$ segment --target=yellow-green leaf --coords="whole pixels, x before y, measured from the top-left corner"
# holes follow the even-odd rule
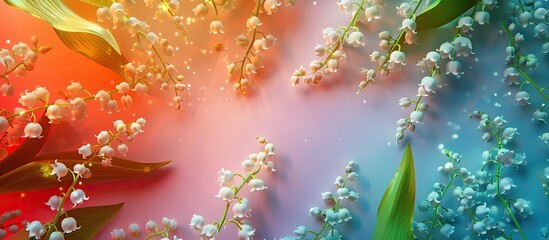
[[[474,6],[477,0],[436,0],[428,6],[417,16],[415,20],[417,25],[416,31],[420,32],[427,29],[437,28],[442,26],[452,21],[461,15]]]
[[[404,154],[398,169],[386,190],[382,198],[378,208],[376,225],[374,231],[373,240],[404,239],[413,239],[412,228],[412,221],[414,209],[415,195],[415,172],[412,152],[409,143],[405,149]]]
[[[64,163],[67,167],[72,168],[75,164],[83,162],[81,156],[74,152],[65,152],[36,157],[33,162],[25,165],[0,176],[0,194],[12,192],[42,189],[70,185],[73,179],[68,176],[61,178],[61,182],[58,181],[56,176],[52,176],[50,164],[56,159],[60,162]],[[90,161],[92,165],[88,166],[93,176],[86,180],[86,183],[111,181],[135,177],[143,176],[169,163],[169,161],[154,163],[142,163],[116,157],[112,159],[112,167],[102,167],[100,159],[96,158]]]
[[[121,66],[128,62],[122,54],[118,45],[112,34],[104,28],[81,17],[64,4],[62,0],[4,0],[7,4],[24,11],[49,23],[54,29],[64,44],[73,50],[82,54],[94,61],[122,75]]]
[[[82,2],[90,4],[98,7],[105,6],[109,6],[114,2],[111,0],[79,0]]]
[[[68,216],[75,218],[77,225],[81,227],[81,228],[71,233],[65,234],[65,240],[92,240],[100,229],[114,216],[119,212],[122,207],[123,207],[124,203],[121,203],[113,205],[97,206],[79,208],[67,210],[66,212]],[[14,239],[28,239],[28,231],[21,230],[11,238]],[[57,229],[61,229],[60,225],[61,221],[57,221]]]

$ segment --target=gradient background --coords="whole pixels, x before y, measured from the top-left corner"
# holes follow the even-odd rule
[[[192,90],[183,98],[188,104],[181,113],[168,106],[172,95],[155,90],[150,96],[134,97],[134,108],[110,115],[99,111],[99,105],[90,102],[88,120],[56,125],[43,153],[77,149],[83,143],[95,141],[94,135],[103,130],[112,128],[112,121],[119,119],[130,121],[138,117],[147,119],[146,131],[129,144],[129,159],[146,162],[173,160],[171,164],[151,176],[129,181],[82,185],[90,199],[82,207],[125,202],[124,209],[98,234],[97,239],[108,239],[113,228],[125,228],[134,222],[142,226],[150,219],[160,222],[163,216],[175,218],[179,224],[176,234],[184,239],[198,239],[187,225],[195,212],[204,216],[207,222],[219,221],[225,204],[214,196],[218,192],[217,171],[223,168],[239,171],[241,162],[251,153],[261,150],[254,138],[259,134],[275,144],[277,149],[275,163],[278,170],[275,174],[262,176],[269,188],[257,193],[243,192],[251,201],[257,240],[292,235],[295,225],[304,225],[316,231],[322,226],[308,215],[309,207],[322,206],[321,191],[336,191],[332,181],[341,174],[346,163],[352,159],[360,164],[360,180],[350,186],[361,196],[357,204],[344,204],[352,210],[353,220],[339,226],[346,239],[368,239],[374,228],[377,208],[382,194],[397,168],[403,152],[402,146],[394,143],[396,121],[410,112],[398,107],[398,98],[414,96],[422,74],[413,67],[418,59],[450,38],[449,29],[420,36],[421,45],[410,50],[404,71],[391,74],[389,78],[378,81],[359,95],[355,95],[359,67],[375,67],[367,55],[378,47],[377,32],[388,28],[394,35],[400,25],[400,18],[394,17],[396,4],[390,0],[382,12],[382,20],[360,26],[367,37],[367,47],[346,50],[348,58],[341,62],[341,71],[317,86],[290,87],[289,79],[294,70],[301,65],[307,66],[314,56],[313,47],[323,42],[321,29],[346,25],[350,17],[338,11],[335,1],[298,1],[295,7],[282,7],[277,14],[262,17],[264,33],[275,35],[278,39],[274,47],[263,53],[266,67],[260,71],[259,79],[253,81],[254,94],[244,97],[232,91],[232,83],[226,81],[226,61],[234,61],[244,50],[234,45],[233,38],[245,31],[245,22],[253,3],[238,1],[238,10],[220,15],[225,24],[225,35],[211,35],[207,33],[209,20],[198,20],[188,27],[188,42],[172,35],[173,29],[170,24],[160,24],[150,21],[153,31],[164,32],[180,50],[173,61],[192,84]],[[406,140],[411,142],[415,158],[417,182],[416,202],[426,198],[434,181],[446,181],[435,169],[446,161],[438,148],[440,144],[463,155],[462,165],[473,172],[481,167],[481,152],[494,146],[483,142],[476,122],[467,117],[472,110],[483,110],[493,117],[503,115],[510,126],[517,126],[520,133],[512,145],[516,150],[527,154],[528,166],[520,171],[505,169],[503,174],[512,176],[518,186],[511,196],[529,199],[536,213],[522,223],[528,236],[536,240],[540,227],[549,225],[546,215],[549,208],[538,178],[546,166],[548,147],[537,138],[548,126],[533,124],[530,119],[535,107],[541,103],[538,96],[530,89],[534,104],[525,108],[514,105],[514,94],[507,95],[507,91],[516,92],[500,82],[507,39],[495,36],[499,24],[477,26],[473,39],[475,54],[464,63],[465,75],[460,78],[446,77],[448,85],[427,101],[432,109],[426,116],[425,122]],[[13,80],[17,93],[40,84],[55,92],[73,80],[79,81],[92,92],[105,88],[110,89],[121,80],[118,76],[65,47],[46,23],[1,3],[0,47],[11,48],[6,42],[28,41],[31,35],[39,36],[41,44],[54,46],[53,50],[39,59],[35,70],[26,78]],[[46,221],[54,215],[43,203],[58,190],[50,190],[0,195],[0,210],[22,209],[24,218]],[[131,59],[129,34],[114,30],[114,34],[125,53]],[[95,8],[73,1],[71,6],[89,19],[95,19]],[[536,80],[546,78],[547,57],[539,55],[540,65],[531,75]],[[190,16],[197,2],[181,1],[182,16]],[[228,226],[218,239],[235,239],[235,226]],[[17,97],[4,97],[1,106],[16,106]],[[135,9],[135,13],[150,17],[151,10]],[[213,50],[217,42],[229,48],[222,51]],[[524,52],[538,52],[537,46]],[[463,233],[456,228],[455,238]]]

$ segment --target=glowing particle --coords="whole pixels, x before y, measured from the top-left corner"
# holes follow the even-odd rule
[[[452,134],[452,139],[454,139],[454,140],[459,138],[459,135],[457,134]]]
[[[439,151],[440,150],[444,149],[444,144],[439,144],[438,147]]]

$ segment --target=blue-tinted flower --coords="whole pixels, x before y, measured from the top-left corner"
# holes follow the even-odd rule
[[[519,198],[513,203],[513,207],[518,214],[523,218],[526,218],[534,213],[530,205],[530,202],[525,200],[526,199]]]
[[[478,234],[481,235],[486,234],[487,232],[487,227],[485,223],[481,221],[480,221],[473,223],[473,231]]]
[[[455,227],[453,225],[447,224],[445,224],[441,227],[440,232],[440,233],[448,238],[450,238],[450,235],[454,233],[454,231]]]
[[[487,207],[486,203],[477,206],[475,211],[475,215],[479,218],[481,219],[485,219],[485,218],[489,217],[490,212],[490,208]]]
[[[532,121],[537,121],[541,122],[546,123],[546,118],[547,120],[548,115],[547,113],[538,109],[533,113],[532,117]]]
[[[339,216],[340,220],[340,222],[344,222],[350,220],[352,217],[349,210],[346,208],[340,208],[338,211]]]
[[[305,226],[296,226],[295,231],[294,229],[294,234],[299,238],[305,238],[306,234],[307,234],[307,230]]]
[[[499,187],[501,194],[505,194],[509,192],[512,187],[516,187],[516,185],[514,183],[513,179],[508,177],[503,177],[505,178],[500,179],[499,183]]]
[[[328,209],[325,213],[325,216],[324,221],[331,225],[334,225],[340,222],[340,219],[339,214],[332,209]]]

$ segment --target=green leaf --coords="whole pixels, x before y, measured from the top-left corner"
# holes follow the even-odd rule
[[[42,115],[38,122],[43,128],[42,134],[43,138],[29,138],[24,141],[18,148],[11,153],[4,159],[0,161],[0,176],[1,176],[28,163],[32,161],[37,153],[42,149],[49,136],[49,132],[51,125],[48,118],[44,115]]]
[[[65,240],[92,240],[99,230],[114,216],[119,212],[122,207],[123,207],[124,203],[118,203],[120,204],[111,205],[87,207],[73,209],[66,211],[69,216],[75,218],[77,225],[81,227],[81,228],[71,233],[65,234]],[[21,230],[16,234],[12,236],[11,235],[12,239],[28,239],[28,231]],[[61,220],[58,220],[56,228],[61,229],[60,222],[61,224]],[[63,214],[61,218],[65,217]]]
[[[80,53],[103,66],[104,66],[123,76],[121,66],[128,62],[122,54],[116,41],[109,31],[96,24],[86,20],[74,12],[64,4],[62,0],[3,0],[8,4],[26,12],[49,23],[55,30],[59,37],[67,47],[75,51]]]
[[[37,157],[30,163],[16,169],[4,175],[0,176],[0,194],[19,191],[25,191],[57,187],[61,185],[70,185],[72,182],[72,178],[68,176],[61,178],[61,182],[58,181],[56,176],[52,176],[50,164],[56,159],[60,162],[64,163],[68,168],[72,168],[75,164],[83,162],[81,156],[75,151],[51,154]],[[169,163],[169,161],[154,163],[142,163],[115,157],[114,156],[111,167],[105,167],[101,165],[101,161],[98,157],[90,161],[92,165],[88,166],[92,174],[92,178],[85,180],[86,183],[111,181],[128,178],[139,177],[149,173]]]
[[[113,2],[112,0],[79,0],[82,2],[99,7],[106,6],[110,6]]]
[[[416,31],[419,32],[428,29],[437,28],[442,26],[452,21],[457,18],[463,14],[468,10],[474,6],[477,0],[436,0],[428,6],[417,16],[415,20],[417,25]]]
[[[386,190],[382,198],[378,208],[376,225],[374,231],[373,240],[402,239],[413,239],[412,228],[412,221],[414,209],[415,195],[415,172],[412,152],[409,144],[407,144],[402,160],[398,169]]]

